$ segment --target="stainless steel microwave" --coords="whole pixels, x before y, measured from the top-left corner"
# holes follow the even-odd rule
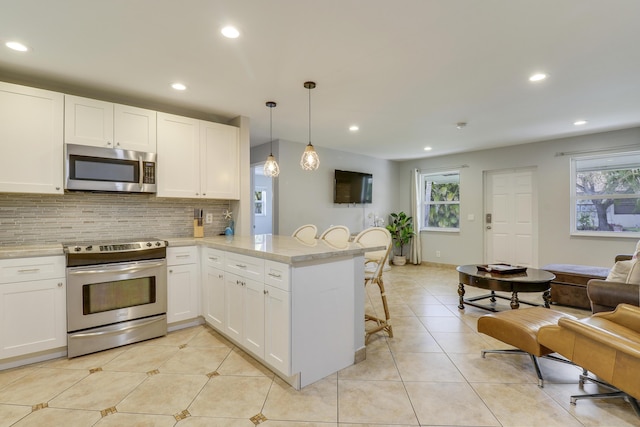
[[[145,193],[155,193],[157,188],[156,183],[156,153],[149,153],[136,151],[69,144],[65,144],[65,189],[72,190],[110,192]]]

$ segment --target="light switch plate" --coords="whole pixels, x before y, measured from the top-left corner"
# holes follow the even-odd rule
[[[213,221],[213,214],[211,213],[207,213],[205,218],[205,222],[208,224],[211,224]]]

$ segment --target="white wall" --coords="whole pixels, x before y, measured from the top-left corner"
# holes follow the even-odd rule
[[[459,233],[421,232],[424,261],[457,265],[483,262],[484,244],[483,200],[483,171],[504,170],[513,168],[536,167],[538,180],[539,266],[551,263],[567,263],[611,267],[616,254],[632,252],[637,239],[623,238],[603,238],[570,236],[570,156],[558,156],[557,153],[596,150],[600,149],[636,145],[636,149],[640,148],[640,128],[630,129],[548,141],[496,149],[487,150],[402,162],[400,168],[401,188],[408,186],[409,171],[413,168],[423,169],[449,167],[466,164],[470,167],[460,169],[461,195],[461,224]],[[409,210],[409,193],[402,190],[400,204],[401,209]],[[474,214],[475,221],[467,221],[468,214]],[[441,258],[435,256],[436,251],[440,251]]]
[[[372,157],[316,147],[320,160],[320,169],[312,172],[302,170],[299,163],[306,144],[280,140],[274,143],[274,154],[280,167],[280,176],[274,180],[274,204],[276,208],[274,234],[290,235],[298,226],[308,223],[316,224],[319,233],[331,225],[345,225],[354,233],[370,226],[369,213],[376,213],[386,219],[389,213],[396,210],[399,201],[398,188],[398,178],[399,163],[393,161],[377,159]],[[373,173],[373,203],[364,205],[333,204],[333,178],[335,169]],[[264,160],[268,154],[268,143],[257,147],[253,147],[251,161],[255,163]]]

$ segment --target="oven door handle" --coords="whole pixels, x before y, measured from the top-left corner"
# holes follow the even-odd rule
[[[121,333],[125,331],[136,329],[158,322],[159,319],[153,319],[143,323],[139,323],[134,325],[127,326],[127,327],[110,330],[92,332],[80,333],[74,333],[72,338],[83,338],[99,336],[107,335],[112,334],[117,334]]]
[[[69,275],[99,274],[110,273],[137,272],[160,267],[165,266],[165,261],[142,265],[137,265],[129,267],[120,267],[108,269],[78,270],[73,270],[67,271]]]

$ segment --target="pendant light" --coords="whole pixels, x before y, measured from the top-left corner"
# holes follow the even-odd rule
[[[304,87],[309,90],[309,142],[304,151],[301,159],[300,164],[303,170],[313,171],[318,169],[320,161],[317,153],[311,143],[311,89],[316,88],[316,83],[311,81],[304,82]]]
[[[279,167],[272,153],[272,144],[273,140],[272,135],[272,112],[273,108],[277,106],[276,102],[269,101],[265,103],[270,110],[270,155],[268,156],[263,168],[265,176],[273,178],[279,176]]]

